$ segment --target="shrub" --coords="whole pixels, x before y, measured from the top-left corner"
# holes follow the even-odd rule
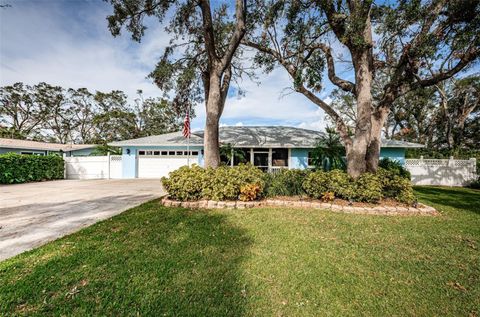
[[[241,165],[230,167],[223,166],[214,169],[212,168],[207,169],[202,194],[203,198],[215,200],[235,200],[239,198],[241,187],[248,184],[255,184],[259,186],[261,192],[263,191],[264,185],[263,172],[259,169],[250,164],[241,164]]]
[[[307,194],[309,196],[316,199],[319,199],[324,195],[322,194],[328,191],[327,183],[328,181],[328,176],[327,172],[324,172],[320,170],[311,173],[306,177],[303,183],[303,188]]]
[[[32,155],[22,155],[14,153],[9,153],[0,155],[0,183],[4,184],[21,183],[36,181],[59,179],[64,179],[64,162],[62,157],[55,155],[42,156]]]
[[[259,169],[249,164],[232,167],[220,166],[222,167],[204,169],[198,166],[189,167],[185,166],[178,169],[170,173],[168,178],[162,178],[162,183],[169,194],[172,198],[183,201],[190,200],[198,200],[202,198],[216,200],[234,200],[238,199],[241,192],[241,187],[248,184],[253,184],[257,185],[261,193],[264,187],[263,172]]]
[[[274,174],[266,173],[264,177],[265,183],[264,195],[268,197],[281,196],[291,196],[304,195],[305,193],[302,185],[305,178],[310,172],[309,170],[290,169],[281,169],[278,173]]]
[[[317,171],[312,173],[306,177],[303,183],[303,187],[305,191],[310,197],[318,199],[322,198],[325,192],[333,192],[335,196],[340,198],[347,199],[351,199],[353,196],[355,191],[352,180],[345,172],[338,170],[334,170],[329,172]]]
[[[405,178],[409,180],[411,179],[411,175],[409,171],[400,163],[398,161],[392,160],[388,158],[384,158],[379,161],[379,168],[382,168],[395,174],[401,177]]]
[[[378,168],[377,174],[379,177],[382,184],[382,188],[384,197],[393,198],[401,202],[409,204],[414,203],[415,199],[411,182],[409,179],[401,177],[394,171],[390,170],[386,170],[382,168]]]
[[[171,197],[175,199],[184,201],[187,200],[197,200],[201,198],[203,185],[205,176],[205,169],[202,168],[196,165],[191,166],[193,167],[184,166],[174,171],[170,172],[168,178],[164,177],[162,179],[162,183],[165,188]]]
[[[377,174],[369,173],[363,173],[356,179],[354,185],[355,189],[353,197],[355,201],[368,202],[374,203],[379,201],[383,197],[382,192],[383,187],[380,178]]]
[[[243,201],[252,201],[257,199],[260,197],[261,189],[259,185],[257,184],[246,184],[248,185],[243,185],[240,189],[240,194],[239,199]]]
[[[478,176],[476,180],[473,181],[468,184],[468,187],[474,189],[480,189],[480,176]]]
[[[327,192],[323,193],[322,197],[322,201],[325,202],[330,202],[334,200],[335,198],[335,196],[333,192]]]

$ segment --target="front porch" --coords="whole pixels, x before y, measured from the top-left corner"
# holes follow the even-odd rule
[[[266,172],[275,173],[283,169],[287,169],[292,168],[292,163],[291,159],[292,157],[290,148],[232,148],[230,158],[223,156],[221,158],[223,162],[231,166],[237,165],[241,163],[250,163]]]

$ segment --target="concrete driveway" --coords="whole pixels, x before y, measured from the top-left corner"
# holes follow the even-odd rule
[[[141,179],[133,179],[129,180],[64,180],[13,185],[0,185],[0,261],[41,245],[104,219],[108,218],[149,200],[163,196],[163,191],[159,180]]]

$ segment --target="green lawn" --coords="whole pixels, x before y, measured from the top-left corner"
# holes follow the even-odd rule
[[[442,211],[439,217],[396,217],[341,214],[315,210],[269,208],[237,211],[220,210],[198,211],[161,207],[155,200],[40,248],[0,263],[0,315],[23,315],[198,316],[346,316],[350,315],[381,316],[480,316],[480,191],[426,187],[415,189],[420,200]]]

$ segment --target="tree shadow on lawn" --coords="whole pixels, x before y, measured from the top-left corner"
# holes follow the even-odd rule
[[[472,212],[480,215],[480,191],[471,189],[452,187],[434,187],[414,186],[415,194],[420,198],[433,203]]]
[[[221,213],[191,211],[183,209],[163,208],[155,201],[140,206],[113,218],[51,243],[43,247],[0,263],[0,314],[41,315],[91,315],[214,316],[240,316],[244,314],[246,300],[241,279],[239,267],[247,255],[251,241],[244,230],[234,226]]]

